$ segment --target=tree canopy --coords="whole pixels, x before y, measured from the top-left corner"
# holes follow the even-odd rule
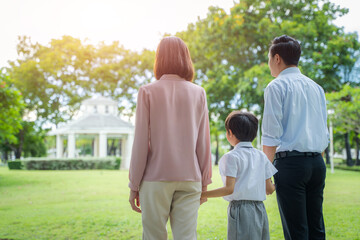
[[[16,143],[17,141],[16,135],[21,128],[22,112],[24,105],[20,92],[11,86],[12,85],[9,78],[0,73],[0,143],[5,142],[12,143]]]
[[[360,46],[357,33],[346,33],[343,28],[335,25],[333,21],[349,11],[327,0],[236,0],[229,13],[218,7],[210,7],[206,17],[188,25],[187,29],[175,34],[186,42],[190,50],[196,71],[195,82],[206,89],[213,137],[219,142],[219,135],[224,131],[223,121],[232,110],[245,108],[260,116],[263,109],[263,90],[272,79],[267,64],[267,55],[272,38],[286,34],[301,42],[302,50],[299,66],[302,72],[321,85],[326,92],[339,91],[344,84],[359,86],[360,82],[354,75],[354,70],[359,69],[358,62]],[[12,86],[20,91],[25,102],[23,116],[37,116],[32,129],[38,129],[46,123],[57,124],[71,119],[79,107],[82,100],[94,94],[108,96],[119,102],[119,109],[123,115],[132,115],[134,112],[137,88],[153,79],[152,69],[155,52],[145,49],[140,52],[130,51],[118,42],[107,44],[103,42],[93,45],[70,36],[51,40],[49,44],[44,45],[33,43],[29,37],[19,37],[18,51],[19,59],[11,62],[5,73],[12,81]]]

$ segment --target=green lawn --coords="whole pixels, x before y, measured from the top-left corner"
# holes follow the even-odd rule
[[[132,211],[128,202],[128,171],[103,171],[99,170],[81,171],[10,171],[4,167],[0,167],[0,239],[124,239],[141,239],[141,216]],[[360,239],[360,172],[335,170],[335,174],[328,173],[326,182],[324,208],[327,239]],[[211,199],[201,207],[199,212],[198,229],[198,239],[226,239],[227,218],[226,214],[227,202],[222,199]],[[282,239],[282,228],[274,194],[265,201],[269,218],[271,239]],[[208,188],[215,188],[221,185],[218,169],[214,168],[213,179],[214,183]]]

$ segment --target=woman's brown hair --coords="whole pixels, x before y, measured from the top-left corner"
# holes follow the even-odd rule
[[[154,66],[154,71],[155,77],[158,81],[163,74],[175,74],[188,81],[192,81],[194,76],[194,70],[191,58],[190,53],[185,43],[181,39],[177,37],[172,36],[170,37],[166,37],[161,40],[159,44],[156,52],[156,56]]]

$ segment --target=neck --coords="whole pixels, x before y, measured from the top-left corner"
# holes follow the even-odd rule
[[[276,77],[283,71],[288,68],[294,67],[298,67],[295,65],[287,65],[283,64],[279,67],[279,71]]]
[[[236,141],[235,139],[232,146],[234,147],[240,142],[237,138]]]
[[[281,72],[286,69],[289,68],[294,67],[298,67],[295,65],[283,65],[280,70],[280,72]]]

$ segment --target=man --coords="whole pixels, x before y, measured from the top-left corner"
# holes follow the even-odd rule
[[[262,126],[262,136],[263,150],[272,163],[275,157],[274,165],[278,169],[278,173],[274,176],[276,188],[278,204],[283,227],[284,236],[286,240],[325,239],[325,229],[322,210],[323,192],[325,184],[326,168],[321,154],[328,145],[328,138],[326,104],[325,95],[323,89],[311,79],[303,75],[297,67],[301,53],[300,44],[294,39],[285,35],[273,40],[268,55],[269,59],[268,63],[272,76],[276,78],[266,86],[264,97],[265,103]]]

